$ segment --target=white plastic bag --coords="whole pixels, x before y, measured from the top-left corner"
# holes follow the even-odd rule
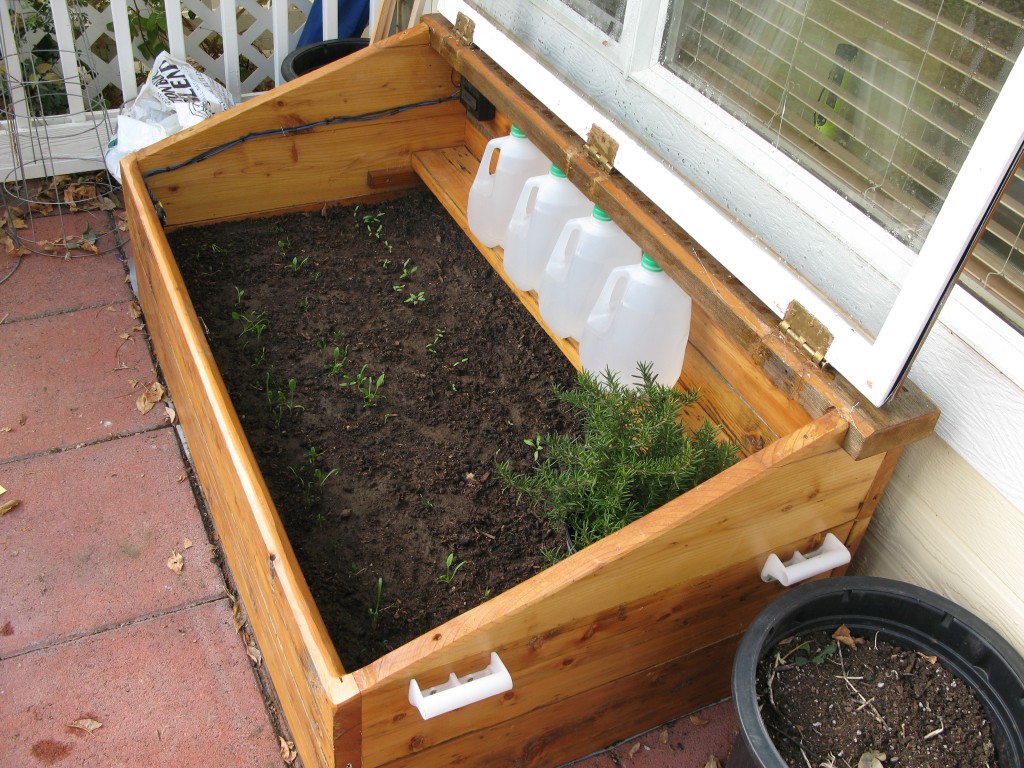
[[[185,62],[162,52],[156,58],[153,68],[134,101],[119,117],[116,137],[110,143],[104,157],[107,169],[119,183],[121,158],[195,124],[234,105],[234,99],[222,85]]]

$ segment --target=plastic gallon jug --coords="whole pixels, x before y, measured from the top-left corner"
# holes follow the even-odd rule
[[[554,246],[538,291],[540,313],[546,324],[558,336],[580,339],[588,316],[612,269],[637,263],[641,257],[641,250],[598,206],[594,206],[591,216],[572,219],[566,224]]]
[[[538,289],[554,245],[566,223],[571,219],[587,215],[593,206],[557,166],[551,165],[548,174],[531,178],[524,185],[509,224],[504,247],[504,269],[518,289],[525,291]]]
[[[623,384],[635,384],[639,362],[650,363],[659,385],[674,386],[680,376],[691,319],[691,299],[647,254],[643,254],[641,263],[612,270],[588,318],[580,341],[579,350],[582,368],[599,376],[609,367]]]
[[[509,135],[493,139],[487,144],[469,193],[467,215],[470,231],[486,248],[503,245],[509,222],[524,184],[530,178],[545,173],[550,162],[525,136],[514,124]],[[493,174],[490,169],[493,161],[495,165]],[[498,152],[496,163],[493,157]]]

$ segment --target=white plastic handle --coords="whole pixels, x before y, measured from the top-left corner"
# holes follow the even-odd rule
[[[424,720],[511,690],[514,684],[509,673],[496,653],[491,652],[489,665],[482,670],[458,678],[453,672],[445,683],[432,687],[422,692],[416,680],[411,679],[409,689],[409,702],[418,709]]]
[[[777,581],[784,586],[789,586],[846,564],[851,561],[851,554],[844,544],[831,533],[827,533],[821,546],[805,555],[795,551],[790,560],[783,563],[777,555],[771,553],[760,574],[764,582]]]

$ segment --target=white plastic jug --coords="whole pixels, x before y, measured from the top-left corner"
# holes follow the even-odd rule
[[[591,216],[572,219],[566,224],[554,246],[538,291],[539,309],[543,320],[556,335],[580,340],[588,316],[613,268],[637,263],[641,257],[641,250],[611,219],[600,207],[594,206]]]
[[[486,248],[503,245],[509,222],[524,184],[529,178],[545,173],[550,162],[525,136],[514,124],[509,135],[493,139],[487,144],[469,193],[467,215],[470,231]],[[495,166],[493,174],[490,169],[493,161]]]
[[[557,166],[551,165],[548,174],[531,178],[525,183],[509,224],[504,247],[504,269],[518,289],[525,291],[538,289],[554,245],[565,224],[571,219],[587,215],[592,205]]]
[[[658,384],[674,387],[681,373],[691,318],[691,298],[645,253],[640,263],[612,270],[587,320],[579,346],[582,369],[601,376],[609,367],[622,384],[635,384],[639,362],[650,363]]]

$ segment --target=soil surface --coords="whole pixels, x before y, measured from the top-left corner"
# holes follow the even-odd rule
[[[856,648],[832,638],[826,631],[786,639],[759,664],[757,687],[762,717],[779,752],[791,768],[814,766],[868,768],[995,768],[999,765],[987,717],[972,687],[932,657],[870,637],[859,638],[846,635]]]
[[[322,616],[346,668],[355,669],[537,573],[545,564],[541,548],[557,546],[558,536],[499,485],[494,468],[497,455],[525,470],[534,459],[524,440],[573,426],[551,397],[552,386],[572,386],[575,371],[431,194],[420,192],[384,203],[179,230],[168,236],[220,370]]]

